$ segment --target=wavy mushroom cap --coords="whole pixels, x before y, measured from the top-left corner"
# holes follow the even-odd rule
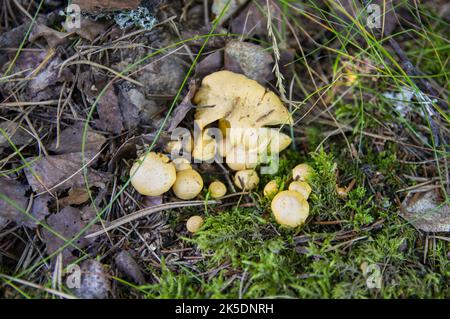
[[[256,167],[258,163],[258,153],[255,151],[246,149],[241,145],[229,148],[226,158],[226,162],[230,169],[237,171],[241,170],[252,169]]]
[[[289,186],[289,190],[295,191],[299,193],[307,200],[312,190],[310,185],[306,182],[300,181],[292,181]]]
[[[176,180],[172,188],[173,191],[176,196],[177,197],[183,200],[189,200],[194,198],[200,193],[203,188],[203,180],[200,174],[196,171],[192,169],[188,169],[177,172],[176,176]]]
[[[230,127],[240,127],[244,128],[253,127],[259,127],[283,124],[292,124],[292,118],[289,112],[275,93],[267,90],[257,82],[246,77],[246,76],[228,71],[219,71],[206,76],[203,80],[200,88],[194,97],[193,101],[196,105],[200,106],[195,113],[195,120],[198,126],[202,129],[209,124],[221,119],[229,121]]]
[[[158,196],[163,194],[171,188],[176,179],[176,172],[175,167],[168,157],[162,154],[154,152],[150,152],[150,153],[139,158],[133,165],[130,171],[131,181],[132,186],[142,195],[151,196]]]
[[[265,197],[270,197],[275,196],[279,189],[277,182],[274,180],[272,180],[268,182],[264,188],[263,193]]]
[[[204,222],[203,218],[200,216],[193,216],[189,218],[186,223],[186,227],[189,232],[194,233],[198,232],[201,228],[203,226]]]
[[[245,191],[249,191],[257,187],[259,183],[259,178],[256,172],[256,171],[249,169],[251,170],[241,170],[235,173],[234,182],[237,187]]]
[[[309,205],[305,198],[297,192],[289,190],[287,191],[283,191],[277,194],[273,199],[271,205],[272,211],[276,221],[281,225],[293,228],[302,225],[306,220],[309,214]]]
[[[304,163],[297,165],[292,171],[293,179],[296,181],[309,181],[312,176],[313,172],[314,172],[312,167],[305,163]]]

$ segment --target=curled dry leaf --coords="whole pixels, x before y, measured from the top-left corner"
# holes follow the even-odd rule
[[[116,255],[115,261],[117,268],[127,276],[131,278],[134,282],[140,285],[145,284],[145,279],[141,271],[139,266],[133,257],[130,252],[123,250]]]
[[[239,14],[236,18],[231,21],[231,27],[232,33],[244,35],[249,38],[255,35],[262,36],[267,36],[267,12],[268,12],[266,0],[257,0],[255,1],[251,1],[247,7],[243,10]],[[281,21],[280,10],[270,1],[269,5],[273,23],[276,21]]]
[[[67,196],[60,199],[59,201],[59,205],[60,207],[64,207],[72,205],[80,205],[88,201],[89,199],[89,193],[83,188],[73,188],[75,189],[70,189]]]
[[[421,193],[409,193],[404,200],[401,206],[400,215],[408,221],[414,226],[419,229],[426,232],[450,232],[450,206],[441,199],[439,193],[435,190]]]
[[[28,91],[28,94],[31,99],[39,101],[49,99],[55,99],[59,98],[60,93],[61,89],[61,83],[65,81],[69,82],[73,81],[74,77],[72,73],[68,68],[64,68],[60,75],[58,74],[62,61],[59,56],[54,56],[44,67],[42,71],[36,74],[29,82],[27,87]],[[52,56],[52,51],[48,51],[48,56]]]
[[[55,232],[64,238],[64,240],[53,233],[46,229],[43,230],[43,238],[46,245],[46,252],[50,255],[57,251],[59,249],[68,241],[79,235],[80,231],[88,224],[88,221],[82,219],[82,215],[81,211],[73,207],[68,206],[57,213],[52,215],[47,218],[47,225]],[[78,239],[74,240],[73,245],[70,245],[63,249],[62,253],[63,259],[63,263],[66,264],[72,262],[76,258],[73,253],[78,248],[83,248],[89,245],[94,240],[85,238],[82,234]],[[91,228],[97,228],[95,226]]]
[[[221,51],[217,51],[215,52],[210,54],[202,60],[196,65],[195,72],[196,77],[202,78],[207,75],[213,73],[222,69],[224,62],[223,52]]]
[[[245,74],[249,78],[255,80],[260,83],[263,84],[272,80],[273,78],[272,70],[273,66],[273,59],[270,53],[260,46],[255,44],[239,41],[231,41],[226,46],[224,55],[225,69],[237,73]]]
[[[81,265],[81,272],[82,272],[80,288],[76,290],[76,294],[81,298],[86,299],[104,299],[108,297],[108,293],[111,289],[110,278],[105,269],[105,265],[93,259],[85,260]]]
[[[82,151],[82,144],[83,138],[84,124],[79,122],[78,123],[61,131],[59,138],[59,146],[57,138],[54,139],[47,148],[49,150],[54,152],[58,154],[73,153]],[[85,151],[99,152],[106,139],[104,136],[96,132],[89,127],[88,128],[85,143]]]
[[[27,160],[30,164],[30,168],[25,168],[25,174],[28,182],[34,191],[40,193],[49,190],[53,192],[70,188],[86,187],[83,174],[82,162],[82,152],[77,153],[71,153],[60,155],[50,156],[39,158],[28,158]],[[107,177],[106,173],[101,172],[88,168],[87,178],[90,186],[103,187]],[[85,163],[91,163],[96,154],[93,152],[85,152]]]
[[[194,80],[191,80],[189,84],[189,89],[187,93],[180,104],[178,105],[174,111],[174,113],[169,126],[168,131],[170,132],[174,131],[183,120],[186,116],[189,111],[194,107],[191,101],[193,97],[195,94],[197,87]]]
[[[29,27],[29,23],[25,23],[15,28],[10,30],[11,31],[3,32],[0,36],[0,48],[18,48],[23,39],[24,33],[25,35]],[[11,58],[12,54],[5,51],[0,54],[0,65],[4,65]]]
[[[67,41],[69,35],[68,33],[60,32],[49,27],[43,24],[36,23],[33,27],[28,39],[30,42],[34,42],[40,38],[44,38],[49,46],[51,48],[55,48],[60,45]]]

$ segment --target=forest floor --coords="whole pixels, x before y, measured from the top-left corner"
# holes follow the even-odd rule
[[[448,298],[450,294],[450,208],[449,146],[450,6],[447,1],[267,0],[240,0],[220,1],[184,0],[72,1],[82,7],[82,16],[67,11],[67,0],[13,0],[0,3],[0,298],[249,298],[272,297],[295,298]],[[195,199],[180,203],[171,191],[156,197],[139,195],[130,182],[130,169],[138,156],[154,151],[165,153],[173,126],[193,129],[196,107],[191,100],[205,77],[223,69],[243,74],[278,95],[292,115],[293,123],[280,129],[293,140],[288,148],[280,153],[279,168],[274,175],[261,174],[258,187],[249,192],[238,192],[231,181],[235,173],[225,164],[209,163],[191,164],[202,175],[205,187]],[[273,179],[282,191],[292,180],[292,169],[299,163],[308,163],[312,168],[309,218],[302,226],[291,229],[278,225],[271,211],[271,200],[263,195],[264,186]],[[207,187],[215,179],[227,184],[227,196],[213,202]],[[205,219],[201,230],[194,235],[186,230],[186,221],[195,214]]]

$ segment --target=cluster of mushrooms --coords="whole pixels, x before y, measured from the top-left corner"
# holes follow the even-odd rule
[[[170,141],[164,151],[171,154],[177,153],[181,148],[190,153],[196,162],[207,162],[219,158],[223,159],[231,170],[235,171],[234,183],[240,190],[249,191],[259,186],[259,178],[255,169],[258,164],[266,162],[290,145],[292,139],[272,126],[292,123],[292,117],[277,95],[245,76],[228,71],[219,71],[205,77],[200,88],[192,99],[196,106],[194,125],[201,132],[194,141]],[[176,197],[183,200],[190,200],[199,195],[204,185],[201,175],[190,166],[190,161],[183,157],[171,158],[161,153],[151,152],[137,160],[130,170],[131,184],[140,194],[148,196],[158,196],[172,190]],[[276,221],[284,226],[295,227],[303,223],[310,211],[306,200],[311,190],[305,179],[305,174],[294,173],[294,180],[287,191],[280,192],[272,199],[272,208]],[[228,190],[221,181],[213,181],[207,189],[212,198],[222,198]],[[204,222],[200,216],[192,216],[187,223],[187,229],[192,232],[198,231]],[[221,139],[213,137],[212,131],[221,131]],[[269,183],[264,190],[265,194],[274,192]],[[217,122],[218,128],[210,126]]]
[[[309,205],[307,200],[312,190],[311,186],[308,183],[312,176],[313,170],[308,164],[303,163],[296,166],[292,171],[292,176],[293,180],[289,185],[288,190],[279,192],[278,186],[275,180],[270,181],[264,188],[263,192],[265,197],[272,198],[271,207],[275,220],[281,225],[293,228],[302,225],[306,220],[309,214]]]

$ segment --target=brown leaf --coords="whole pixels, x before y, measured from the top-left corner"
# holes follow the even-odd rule
[[[71,153],[60,155],[50,156],[39,158],[28,158],[27,160],[30,164],[30,166],[34,173],[31,172],[29,168],[25,168],[25,175],[30,185],[35,192],[44,192],[48,189],[52,192],[69,188],[86,187],[84,180],[82,165],[82,152],[77,153]],[[88,169],[88,178],[89,186],[103,187],[107,174],[92,169]],[[85,163],[90,162],[96,154],[93,152],[85,152]]]
[[[223,60],[224,60],[222,51],[217,51],[211,54],[210,54],[196,65],[195,74],[197,77],[201,78],[212,73],[220,70],[223,66]]]
[[[34,42],[41,37],[45,39],[50,48],[55,48],[64,43],[68,40],[69,33],[60,32],[49,27],[43,24],[36,23],[33,27],[28,38],[30,42]]]
[[[46,66],[29,81],[27,88],[30,99],[39,101],[48,99],[59,98],[61,85],[60,83],[66,81],[73,81],[73,75],[69,69],[64,68],[60,76],[59,73],[59,69],[62,62],[61,58],[58,56],[54,56]],[[47,53],[51,55],[51,52]]]
[[[195,93],[197,88],[194,80],[191,80],[189,84],[189,88],[188,92],[185,96],[180,104],[175,108],[174,113],[169,126],[168,131],[171,132],[176,129],[186,116],[189,111],[193,108],[193,105],[191,101]]]
[[[266,0],[257,0],[251,2],[236,18],[231,21],[231,27],[232,33],[244,35],[249,38],[255,35],[262,36],[267,36],[267,4]],[[280,16],[280,11],[270,2],[270,8],[272,17],[272,21],[281,21]]]
[[[73,189],[70,189],[67,196],[60,199],[59,202],[60,207],[64,207],[72,205],[80,205],[88,201],[90,197],[89,198],[89,194],[85,188],[77,188]]]
[[[73,0],[72,3],[80,6],[81,10],[86,11],[106,10],[111,11],[117,10],[132,9],[136,9],[140,4],[142,0]]]
[[[104,130],[110,132],[114,134],[120,134],[124,130],[122,114],[121,114],[119,106],[119,101],[117,95],[113,86],[109,86],[104,95],[100,99],[97,108],[97,112],[99,116],[99,121],[96,123],[100,130]]]
[[[426,232],[450,232],[450,206],[441,199],[437,190],[433,190],[422,193],[409,193],[406,197],[401,206],[400,215],[417,228]]]
[[[228,5],[228,6],[227,10],[223,13],[221,22],[220,23],[224,22],[226,20],[236,12],[238,11],[241,6],[247,2],[247,0],[214,0],[212,5],[211,10],[214,16],[214,18],[216,18],[220,15],[224,8]]]
[[[0,133],[0,147],[9,147],[11,146],[8,140],[9,138],[15,146],[27,145],[26,144],[30,143],[33,139],[32,135],[28,132],[18,123],[11,121],[4,121],[0,123],[0,128],[7,134],[8,138],[7,139],[4,135]]]
[[[43,231],[43,236],[47,252],[50,255],[54,253],[68,241],[72,239],[79,234],[82,229],[89,223],[82,219],[81,211],[75,208],[69,206],[56,213],[47,218],[47,224],[53,231],[62,236],[65,240],[62,239],[45,228]],[[75,259],[73,252],[77,250],[76,246],[81,249],[93,242],[93,239],[87,239],[82,235],[70,245],[62,251],[63,259],[63,263],[65,264],[69,263]]]
[[[14,180],[4,177],[0,177],[0,194],[5,197],[12,202],[11,204],[7,201],[3,201],[0,197],[0,218],[7,220],[13,221],[20,225],[25,225],[31,227],[36,224],[26,216],[22,211],[26,211],[28,203],[28,199],[25,195],[26,187],[20,183]]]
[[[84,123],[77,122],[76,124],[63,130],[60,134],[59,144],[57,148],[57,139],[55,138],[50,144],[47,149],[54,152],[58,154],[81,152],[82,150],[82,144],[84,127]],[[85,151],[92,151],[96,153],[99,152],[102,146],[106,142],[106,138],[102,135],[94,131],[88,127],[85,144]]]
[[[272,80],[273,78],[272,70],[274,61],[270,53],[264,50],[261,46],[251,43],[239,41],[231,41],[226,46],[224,55],[225,69],[237,73],[245,74],[247,77],[257,81],[262,84]]]

